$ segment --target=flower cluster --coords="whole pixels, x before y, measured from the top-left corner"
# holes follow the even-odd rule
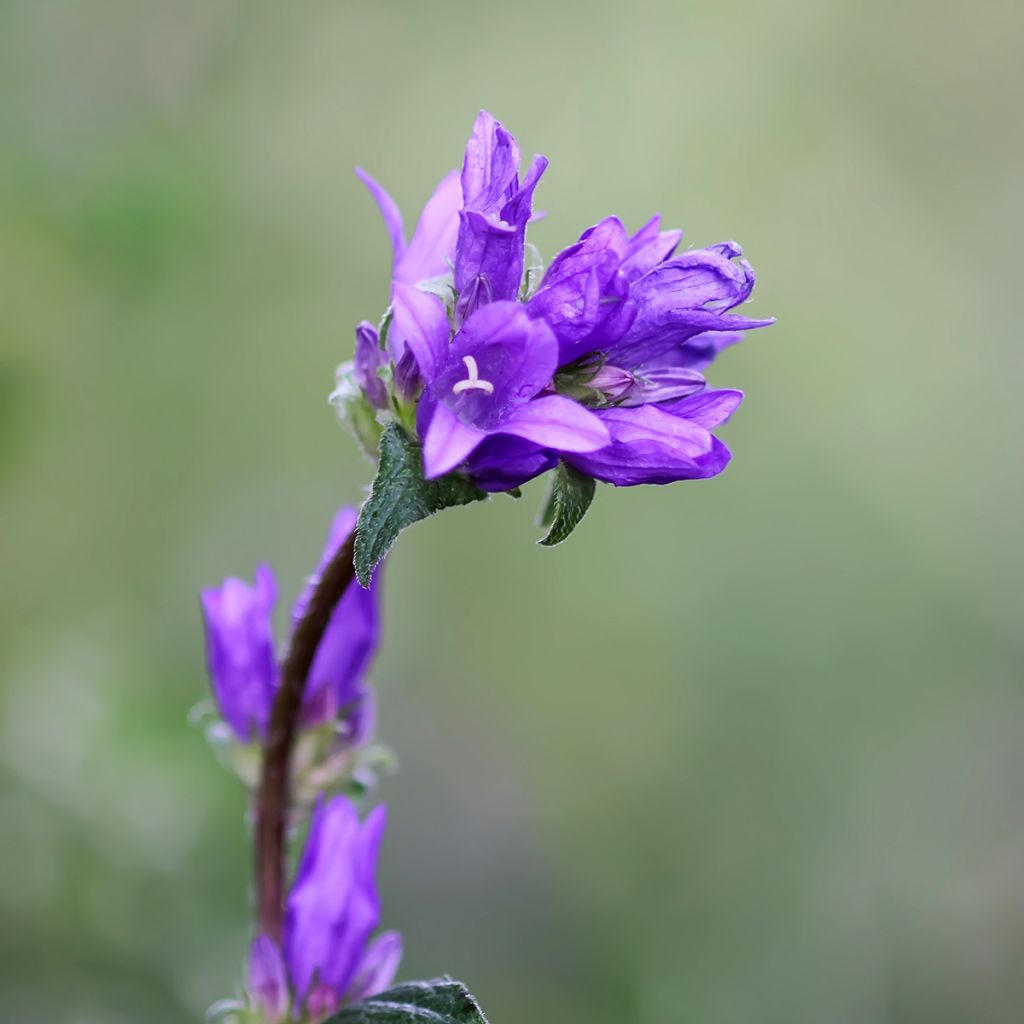
[[[429,480],[457,471],[483,491],[508,491],[563,462],[590,478],[622,486],[711,477],[724,470],[731,453],[711,431],[729,417],[743,399],[740,391],[708,389],[702,370],[744,331],[772,323],[729,312],[750,298],[755,277],[739,246],[730,242],[675,254],[682,232],[661,230],[657,215],[631,236],[617,217],[604,218],[556,256],[544,274],[525,239],[535,192],[548,161],[537,155],[520,181],[520,153],[514,136],[487,112],[480,112],[466,149],[461,176],[447,175],[430,198],[408,244],[397,205],[367,173],[358,172],[378,204],[394,250],[390,306],[378,330],[365,321],[357,328],[355,360],[340,368],[336,398],[364,441],[372,445],[382,423],[392,416],[421,439],[424,476]]]
[[[339,1006],[373,996],[390,986],[402,957],[402,942],[399,933],[390,930],[370,939],[380,920],[380,904],[375,878],[377,854],[386,823],[386,809],[380,805],[361,822],[353,804],[342,795],[316,805],[300,863],[287,900],[283,939],[280,947],[266,936],[258,936],[251,945],[248,970],[248,989],[250,1006],[267,1024],[281,1024],[288,1016],[314,1024],[334,1012]]]
[[[374,730],[374,697],[364,678],[380,641],[379,570],[368,589],[351,584],[334,610],[310,670],[303,701],[300,740],[295,756],[294,785],[297,802],[309,804],[323,789],[342,788],[359,791],[372,783],[372,767],[384,757],[382,749],[368,745]],[[221,717],[207,731],[220,753],[251,787],[256,783],[262,741],[266,739],[273,702],[280,683],[281,668],[274,641],[272,615],[276,597],[276,580],[270,566],[262,565],[256,569],[254,586],[234,577],[200,593],[207,645],[207,664],[214,698]],[[346,505],[334,516],[316,573],[308,579],[292,610],[292,625],[302,618],[313,590],[325,566],[356,525],[356,510]]]
[[[336,605],[321,638],[306,683],[301,713],[302,730],[292,759],[292,807],[314,806],[304,851],[288,896],[281,945],[262,934],[251,943],[246,1000],[222,1003],[213,1009],[216,1018],[277,1024],[287,1018],[317,1024],[341,1005],[372,996],[390,986],[401,958],[402,944],[398,932],[384,932],[371,941],[381,914],[375,879],[377,852],[386,824],[386,808],[380,804],[361,822],[355,804],[344,794],[325,799],[323,793],[341,789],[359,795],[370,787],[374,748],[367,746],[373,731],[373,694],[364,680],[380,638],[379,569],[367,590],[352,581]],[[269,566],[258,567],[254,586],[233,578],[200,594],[207,642],[207,662],[214,699],[222,717],[210,731],[217,747],[252,787],[256,784],[262,747],[267,739],[274,699],[280,686],[281,668],[275,648],[271,618],[276,596],[276,581]],[[332,521],[317,570],[307,581],[292,611],[293,628],[305,615],[312,593],[326,567],[356,525],[356,509],[342,507]]]

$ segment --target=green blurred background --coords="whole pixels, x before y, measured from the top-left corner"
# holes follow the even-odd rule
[[[552,163],[537,202],[551,214],[531,235],[547,257],[612,211],[636,228],[656,209],[695,246],[737,237],[760,274],[752,313],[780,318],[714,367],[712,383],[746,389],[749,399],[723,434],[736,453],[731,470],[713,483],[601,491],[580,532],[554,553],[534,546],[540,490],[447,514],[403,536],[386,580],[386,642],[376,668],[383,736],[401,752],[404,770],[383,789],[393,813],[381,865],[386,924],[406,934],[405,978],[449,971],[469,981],[495,1022],[618,1024],[1008,1024],[1022,1020],[1024,984],[1024,695],[1021,691],[1021,352],[1012,304],[1023,212],[1019,3],[858,2],[702,4],[90,2],[27,1],[0,6],[0,709],[0,983],[5,1021],[123,1024],[193,1021],[235,986],[248,933],[244,796],[185,718],[206,690],[196,590],[269,559],[279,571],[286,608],[315,558],[334,507],[359,499],[371,473],[324,401],[360,318],[376,319],[386,300],[389,247],[375,209],[351,172],[357,162],[382,179],[412,218],[440,175],[457,164],[476,109],[485,105]]]

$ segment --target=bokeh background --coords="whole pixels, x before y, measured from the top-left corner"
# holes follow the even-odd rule
[[[376,667],[383,736],[400,751],[404,770],[383,788],[393,814],[381,864],[386,920],[407,937],[406,978],[449,971],[468,981],[495,1022],[619,1024],[1004,1024],[1021,1020],[1024,986],[1024,697],[1021,691],[1021,430],[1016,251],[1023,224],[1021,4],[775,0],[774,4],[446,3],[25,2],[0,6],[0,772],[0,984],[5,1021],[115,1024],[191,1022],[235,987],[248,933],[245,799],[186,718],[206,690],[196,589],[271,560],[283,581],[283,613],[315,558],[334,507],[359,499],[371,473],[324,401],[360,318],[376,319],[386,300],[389,248],[375,209],[351,172],[359,162],[391,187],[409,217],[460,154],[477,108],[488,107],[552,164],[537,200],[551,215],[531,235],[547,257],[612,211],[636,228],[656,209],[695,246],[736,237],[760,273],[752,311],[780,321],[720,359],[712,383],[746,389],[749,400],[723,432],[736,460],[717,481],[635,491],[602,488],[590,516],[564,549],[538,549],[533,518],[543,491],[449,513],[403,536],[387,575],[385,646]]]

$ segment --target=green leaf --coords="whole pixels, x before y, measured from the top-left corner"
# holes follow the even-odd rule
[[[389,423],[380,437],[378,470],[369,496],[361,508],[357,526],[355,550],[355,567],[358,580],[364,587],[368,586],[372,571],[391,547],[401,530],[445,508],[467,504],[486,499],[488,495],[474,487],[467,478],[453,474],[431,481],[424,479],[422,468],[422,451],[420,446],[398,423]]]
[[[329,1019],[328,1024],[487,1024],[486,1019],[473,997],[461,983],[447,976],[428,981],[405,983],[346,1009]]]
[[[561,462],[553,475],[551,489],[541,516],[540,526],[550,528],[547,536],[537,543],[546,546],[554,546],[567,539],[584,517],[592,502],[596,486],[594,479]]]

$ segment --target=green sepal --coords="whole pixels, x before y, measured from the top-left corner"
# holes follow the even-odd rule
[[[476,1001],[463,984],[446,976],[427,981],[404,983],[341,1011],[329,1019],[325,1024],[488,1024]]]
[[[553,474],[551,487],[540,517],[540,525],[549,529],[548,534],[538,543],[544,546],[554,546],[567,539],[586,514],[593,500],[596,487],[595,480],[561,461]]]
[[[343,364],[336,373],[336,386],[328,400],[334,407],[339,419],[349,426],[366,456],[372,461],[377,461],[377,453],[382,427],[374,410],[355,381],[351,364]]]
[[[423,477],[421,446],[398,424],[392,422],[385,427],[380,439],[378,470],[369,495],[360,511],[357,526],[354,562],[357,578],[364,587],[368,587],[372,571],[388,552],[401,530],[443,509],[486,499],[488,495],[474,487],[467,478],[454,473],[433,481]]]

